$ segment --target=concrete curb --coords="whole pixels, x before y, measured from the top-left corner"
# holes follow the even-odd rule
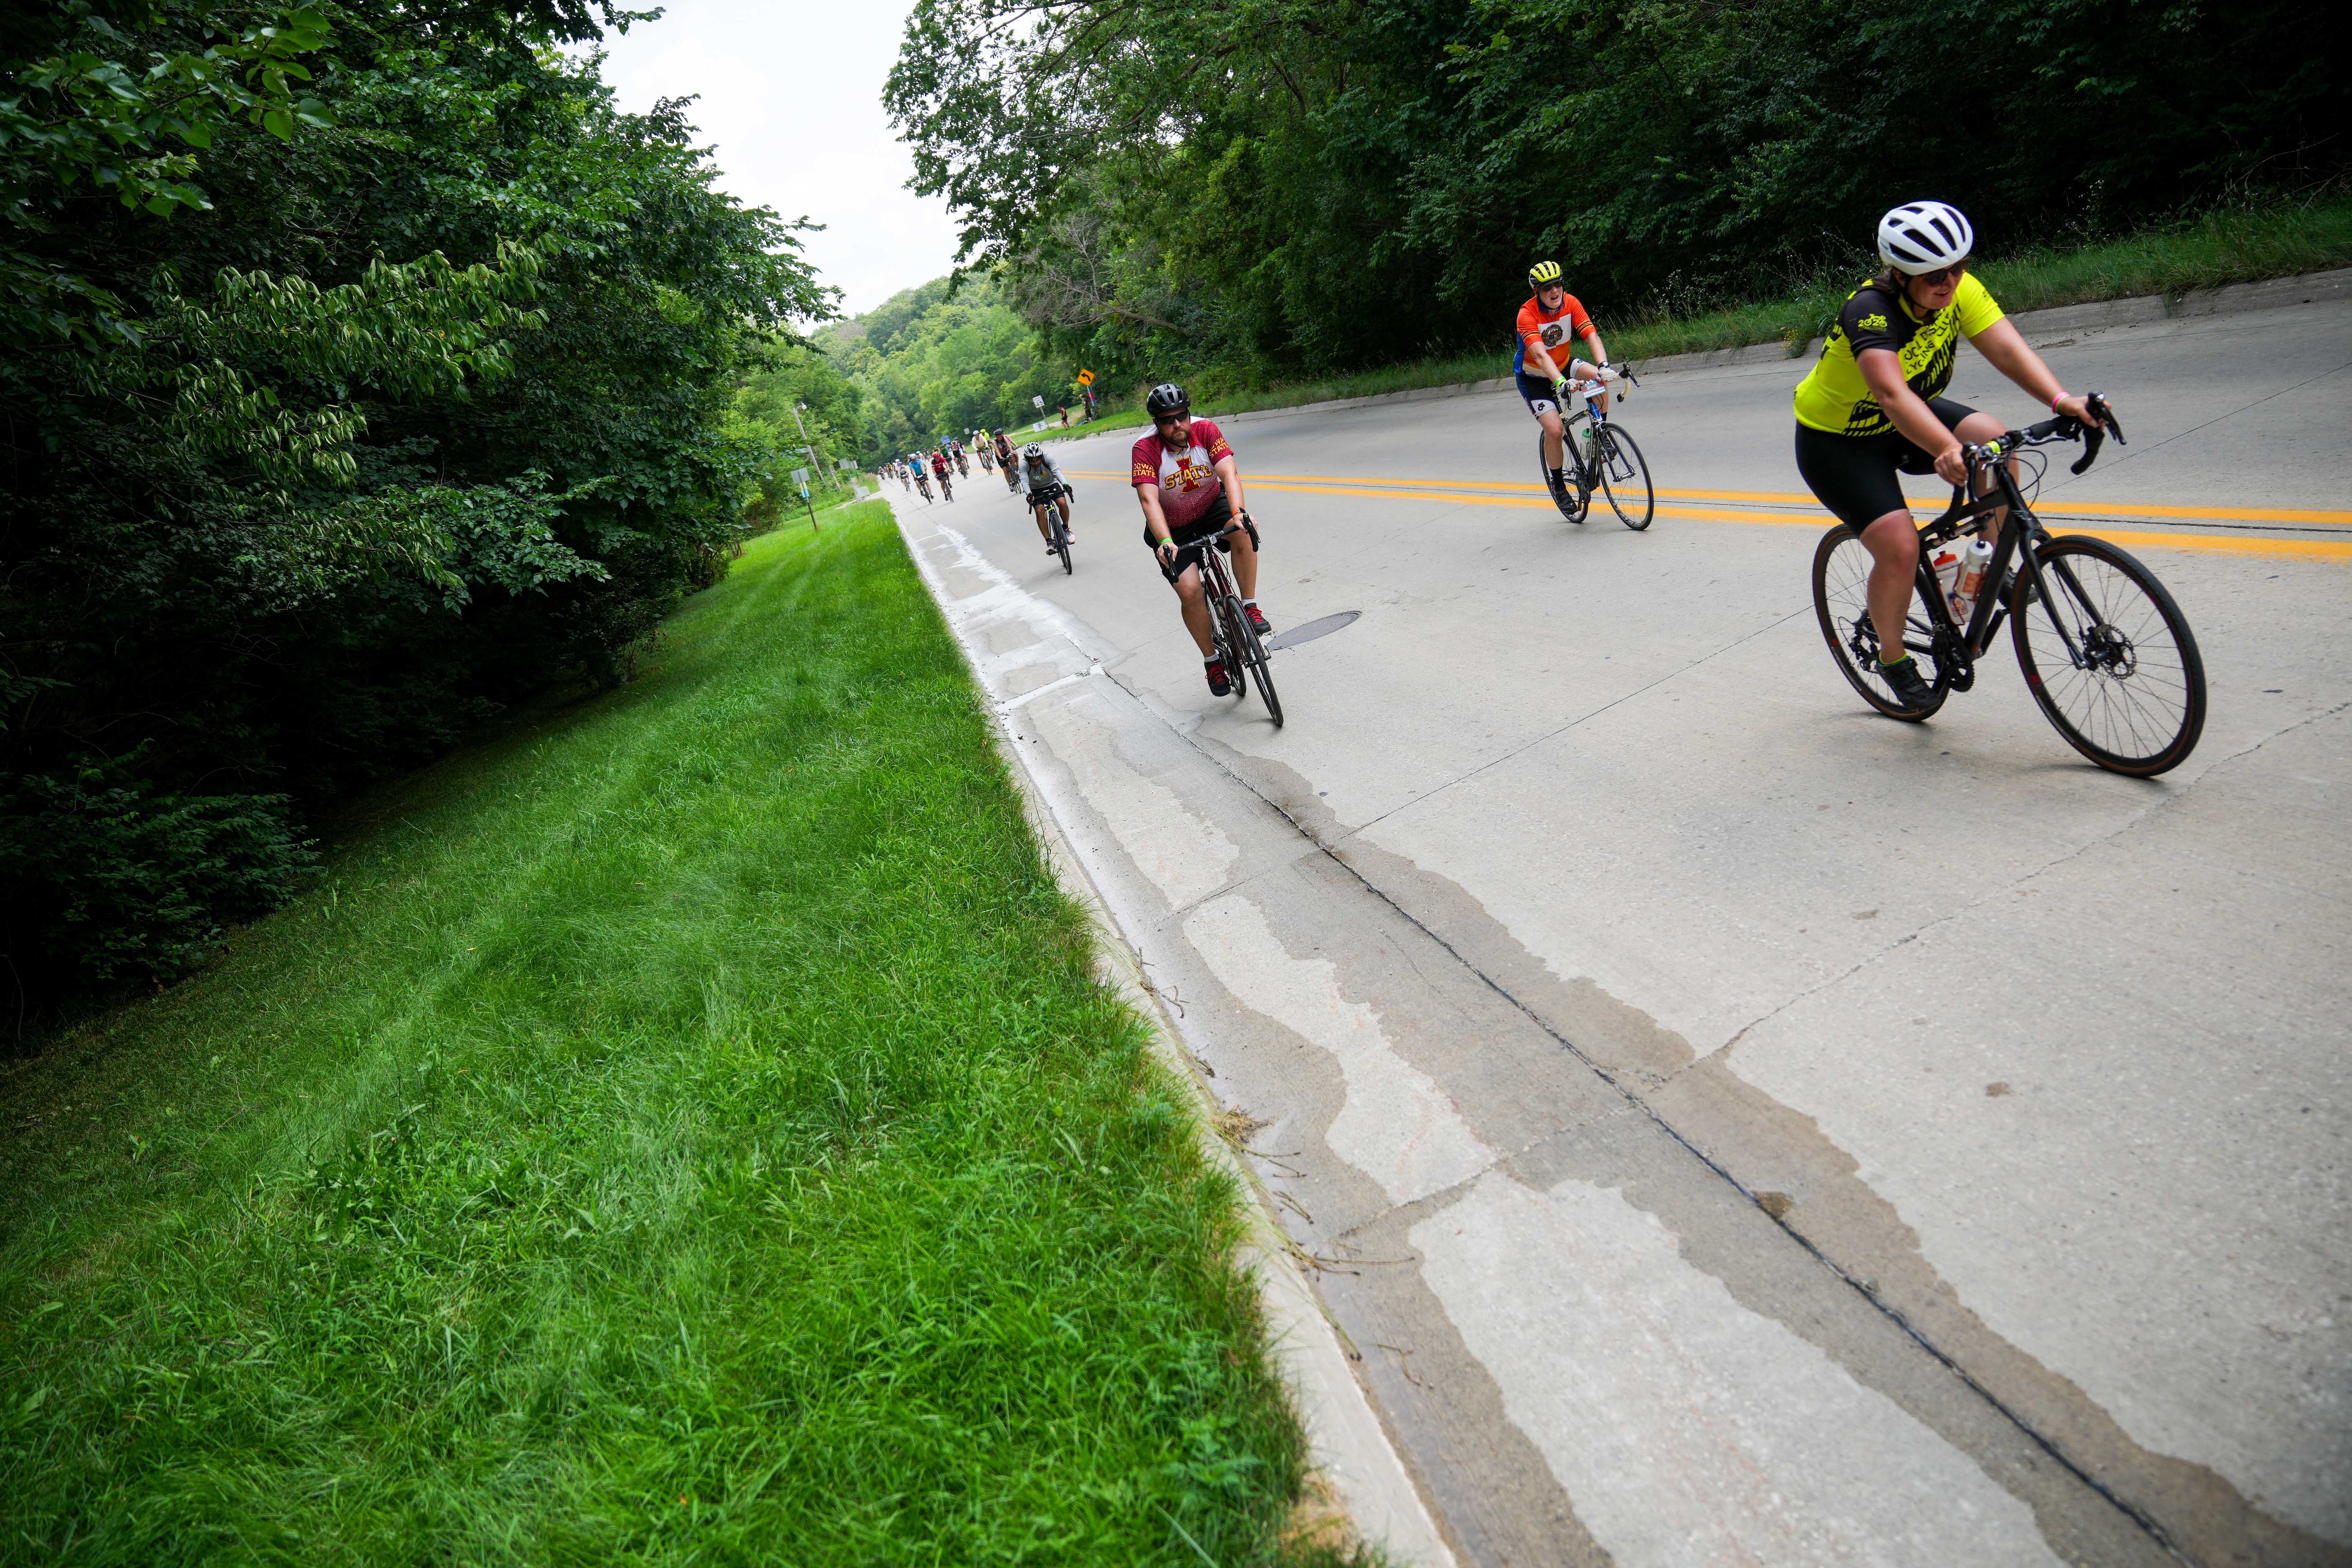
[[[1247,1197],[1250,1228],[1238,1248],[1238,1261],[1256,1286],[1275,1358],[1306,1432],[1316,1473],[1309,1493],[1344,1522],[1352,1539],[1381,1548],[1393,1563],[1454,1568],[1455,1562],[1402,1458],[1349,1364],[1357,1353],[1318,1298],[1274,1209],[1273,1199],[1255,1173],[1215,1127],[1221,1110],[1130,945],[1121,933],[1095,880],[1071,846],[961,638],[956,636],[941,588],[892,499],[886,495],[908,552],[945,619],[969,677],[987,702],[991,734],[1060,886],[1081,905],[1097,931],[1098,973],[1150,1024],[1153,1054],[1189,1090],[1197,1120],[1197,1143],[1205,1160],[1232,1177]],[[1377,1506],[1374,1499],[1401,1497],[1413,1500],[1410,1513]]]
[[[2010,317],[2029,338],[2058,332],[2154,323],[2170,320],[2246,313],[2307,304],[2325,299],[2352,298],[2352,268],[2189,292],[2177,299],[2164,295],[2137,296],[2018,313]],[[1455,397],[1512,389],[1515,378],[1505,376],[1472,382],[1212,416],[1222,424],[1235,425],[1314,413]],[[1822,340],[1815,337],[1792,353],[1784,342],[1773,342],[1720,350],[1658,357],[1640,362],[1643,375],[1778,362],[1802,362],[1818,352]],[[1148,426],[1095,432],[1090,436],[1143,436]]]

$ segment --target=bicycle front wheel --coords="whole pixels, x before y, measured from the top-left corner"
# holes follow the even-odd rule
[[[1646,530],[1654,517],[1654,495],[1649,472],[1636,444],[1617,425],[1605,426],[1597,435],[1594,460],[1601,489],[1624,526],[1635,531]]]
[[[1066,527],[1055,511],[1052,515],[1050,523],[1055,549],[1064,567],[1066,575],[1074,572],[1069,538]]]
[[[1874,562],[1853,527],[1843,524],[1827,531],[1817,548],[1812,575],[1814,601],[1820,627],[1839,668],[1854,690],[1879,713],[1908,721],[1922,721],[1938,710],[1951,689],[1951,672],[1942,668],[1933,652],[1933,626],[1916,600],[1907,616],[1906,642],[1931,691],[1930,700],[1923,707],[1906,707],[1879,672],[1879,637],[1867,608],[1868,580]]]
[[[1244,659],[1255,679],[1259,694],[1276,727],[1280,728],[1284,723],[1283,710],[1270,674],[1270,658],[1261,639],[1236,601],[1229,601],[1234,607],[1234,621]]]
[[[2040,603],[2029,574],[2019,573],[2011,612],[2014,648],[2026,682],[2048,721],[2073,747],[2103,768],[2133,776],[2154,777],[2184,762],[2200,740],[2206,711],[2206,687],[2200,655],[2186,619],[2155,575],[2133,556],[2102,539],[2063,535],[2042,545],[2036,557],[2050,596]]]

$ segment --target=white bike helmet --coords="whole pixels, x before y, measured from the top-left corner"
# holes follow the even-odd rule
[[[1940,270],[1968,258],[1974,249],[1974,232],[1969,221],[1958,210],[1942,202],[1927,201],[1902,205],[1885,213],[1877,227],[1878,254],[1885,264],[1910,276]]]

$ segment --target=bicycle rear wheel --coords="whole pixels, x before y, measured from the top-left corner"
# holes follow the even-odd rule
[[[1854,528],[1843,524],[1827,531],[1817,548],[1812,574],[1814,600],[1819,626],[1834,660],[1852,687],[1872,708],[1887,716],[1909,721],[1922,721],[1938,710],[1951,689],[1951,672],[1941,667],[1933,651],[1933,626],[1916,600],[1907,616],[1906,642],[1931,691],[1931,700],[1922,708],[1906,707],[1878,671],[1879,638],[1867,607],[1867,585],[1874,561]]]
[[[2038,605],[2030,575],[2020,572],[2011,607],[2013,644],[2025,680],[2048,721],[2073,747],[2103,768],[2139,778],[2158,775],[2188,758],[2200,737],[2206,711],[2206,686],[2200,651],[2184,616],[2156,576],[2132,555],[2103,540],[2065,535],[2042,544],[2036,558],[2053,600]],[[2077,664],[2058,629],[2062,622],[2084,658]]]
[[[1624,525],[1634,531],[1646,530],[1654,517],[1654,497],[1650,475],[1636,444],[1617,425],[1604,426],[1596,438],[1594,466],[1598,472],[1600,488]]]

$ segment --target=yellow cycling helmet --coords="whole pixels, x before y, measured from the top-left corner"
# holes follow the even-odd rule
[[[1547,285],[1559,285],[1563,278],[1562,268],[1556,261],[1545,260],[1535,264],[1530,268],[1528,275],[1529,286],[1538,290]]]

